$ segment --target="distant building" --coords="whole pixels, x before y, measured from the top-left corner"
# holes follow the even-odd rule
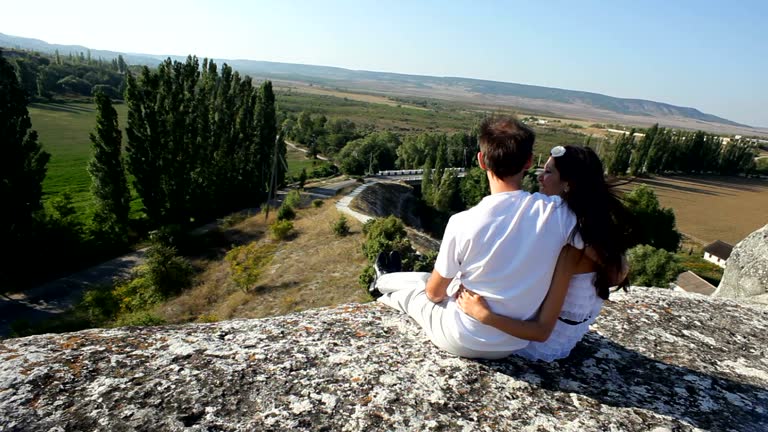
[[[691,271],[687,271],[679,274],[673,285],[674,290],[696,293],[704,295],[710,295],[717,289],[715,287]]]
[[[733,245],[717,240],[716,241],[704,247],[704,259],[717,265],[723,268],[726,268],[726,262],[730,255],[733,249]]]

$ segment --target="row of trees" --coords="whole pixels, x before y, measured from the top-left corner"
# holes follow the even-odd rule
[[[750,143],[737,140],[724,140],[718,136],[700,131],[690,132],[661,128],[657,124],[645,131],[645,135],[637,139],[634,129],[627,134],[618,136],[614,143],[613,154],[607,166],[610,174],[624,175],[628,172],[633,175],[652,174],[660,174],[670,172],[690,174],[691,173],[714,173],[728,175],[751,172],[755,167],[756,146]]]
[[[264,201],[270,186],[283,184],[285,172],[285,147],[283,141],[277,142],[275,99],[271,82],[266,81],[257,89],[249,77],[242,77],[225,63],[220,72],[213,61],[203,60],[202,69],[197,58],[191,56],[183,63],[166,60],[154,71],[144,66],[138,78],[128,75],[126,101],[128,105],[127,144],[127,165],[147,216],[153,225],[184,224],[218,215],[231,210],[255,205]]]
[[[74,95],[81,96],[91,96],[100,90],[113,98],[120,98],[124,89],[124,74],[128,71],[128,66],[121,56],[114,60],[92,59],[89,53],[87,58],[81,52],[79,56],[71,55],[62,57],[57,53],[53,56],[32,53],[25,51],[10,51],[5,54],[14,65],[18,81],[29,97],[45,99],[50,99],[56,96]]]
[[[29,97],[18,78],[15,66],[0,54],[0,141],[5,156],[0,159],[0,200],[5,206],[0,215],[0,242],[9,253],[7,259],[0,262],[0,284],[5,288],[23,285],[41,276],[72,268],[116,252],[125,247],[129,232],[152,230],[168,226],[181,226],[218,216],[232,210],[257,205],[264,201],[270,188],[283,184],[285,173],[285,146],[277,137],[275,99],[270,81],[256,88],[249,77],[242,77],[225,64],[219,72],[215,63],[204,60],[201,68],[197,58],[191,56],[184,63],[167,60],[155,70],[144,68],[137,78],[129,74],[126,95],[128,106],[127,143],[124,147],[116,111],[105,92],[96,92],[97,124],[90,136],[93,146],[93,157],[87,168],[92,180],[92,192],[95,204],[90,221],[86,224],[76,215],[71,198],[64,195],[49,199],[45,208],[42,203],[42,185],[50,155],[44,151],[31,124],[27,108]],[[141,199],[145,216],[139,225],[129,219],[130,191],[127,178],[132,178],[134,188]]]
[[[461,132],[452,134],[438,133],[425,133],[405,136],[402,143],[397,149],[397,166],[402,169],[422,168],[428,163],[434,167],[472,167],[479,147],[476,134],[469,134]]]

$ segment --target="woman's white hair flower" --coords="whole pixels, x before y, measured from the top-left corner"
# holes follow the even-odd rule
[[[553,148],[552,148],[550,153],[552,157],[558,157],[563,156],[566,152],[566,148],[562,146],[557,146]]]

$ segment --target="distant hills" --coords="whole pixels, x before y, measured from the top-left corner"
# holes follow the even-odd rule
[[[280,81],[313,84],[342,89],[383,93],[391,95],[439,98],[488,105],[513,106],[555,114],[579,116],[609,121],[649,124],[657,122],[670,126],[707,129],[719,129],[723,126],[734,133],[766,133],[761,130],[691,108],[647,100],[619,98],[596,93],[520,84],[455,77],[438,77],[352,70],[334,67],[281,63],[262,61],[214,59],[218,62],[226,62],[243,74]],[[121,53],[128,64],[154,65],[168,57],[183,60],[183,56],[163,56],[96,50],[77,45],[56,45],[35,39],[11,36],[0,33],[0,46],[52,53],[58,50],[61,55],[90,51],[93,58],[113,59]]]

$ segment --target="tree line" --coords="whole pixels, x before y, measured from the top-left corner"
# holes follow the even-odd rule
[[[65,56],[60,55],[57,50],[54,55],[46,55],[25,51],[11,50],[5,52],[5,56],[13,63],[19,83],[30,98],[42,100],[49,100],[59,96],[91,96],[99,91],[103,92],[113,99],[122,99],[122,94],[124,90],[125,75],[128,70],[128,65],[120,54],[116,59],[110,60],[92,58],[89,51],[87,55],[81,52],[77,55],[72,53]]]
[[[617,137],[614,142],[613,152],[607,165],[609,173],[615,175],[634,175],[676,173],[687,174],[719,174],[723,175],[750,174],[756,169],[755,160],[758,150],[754,144],[741,140],[727,139],[701,131],[692,132],[663,128],[656,124],[645,131],[644,136],[636,137],[636,130],[632,129],[629,133]]]
[[[0,199],[7,208],[0,215],[0,241],[10,253],[8,259],[0,262],[0,282],[4,290],[99,259],[124,249],[131,239],[142,238],[148,231],[166,227],[186,227],[242,208],[256,206],[264,202],[270,189],[283,183],[285,174],[285,145],[278,137],[275,100],[271,81],[255,86],[249,77],[242,77],[225,63],[220,70],[214,62],[190,56],[183,62],[165,61],[155,69],[143,68],[136,76],[127,72],[125,100],[128,106],[127,143],[123,146],[120,126],[110,97],[103,91],[96,91],[97,120],[90,138],[94,155],[86,168],[92,178],[92,193],[95,205],[87,224],[77,218],[70,198],[65,195],[53,198],[43,207],[42,183],[50,156],[43,148],[32,126],[27,108],[29,97],[17,74],[17,67],[0,54],[0,141],[5,156],[0,161]],[[129,219],[131,191],[128,179],[142,203],[142,216],[138,221]]]

